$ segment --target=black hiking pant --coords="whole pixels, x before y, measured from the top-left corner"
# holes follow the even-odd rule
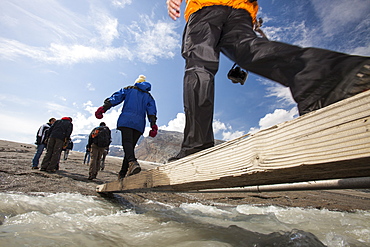
[[[244,69],[277,82],[291,89],[293,98],[297,102],[300,114],[304,113],[306,108],[322,97],[335,87],[343,78],[346,74],[368,58],[350,55],[317,48],[303,48],[258,37],[253,30],[252,19],[247,11],[224,6],[209,6],[201,9],[191,15],[183,33],[182,50],[182,55],[186,62],[183,90],[184,109],[186,118],[182,147],[177,159],[215,145],[212,126],[214,107],[214,77],[217,72],[219,64],[219,56],[221,52]]]
[[[122,144],[124,151],[124,157],[121,169],[119,173],[121,178],[125,177],[126,174],[128,170],[129,164],[127,164],[131,161],[136,161],[135,152],[134,153],[135,147],[139,139],[142,134],[140,131],[130,128],[124,127],[120,127],[118,128],[121,132]]]
[[[55,171],[59,169],[60,155],[61,157],[62,149],[64,144],[64,140],[58,139],[59,138],[50,137],[47,144],[47,151],[42,161],[41,166],[41,170],[51,171]]]

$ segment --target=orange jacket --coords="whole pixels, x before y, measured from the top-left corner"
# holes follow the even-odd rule
[[[186,7],[184,15],[184,16],[187,22],[189,17],[192,13],[193,13],[204,7],[208,6],[219,5],[229,6],[238,9],[244,9],[248,11],[252,17],[253,23],[256,22],[256,17],[258,10],[258,5],[257,1],[256,1],[252,3],[248,0],[186,0]]]

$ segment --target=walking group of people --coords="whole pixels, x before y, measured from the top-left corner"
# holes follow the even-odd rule
[[[129,86],[121,89],[105,100],[103,106],[99,107],[95,114],[96,118],[101,119],[107,110],[123,102],[123,109],[119,117],[117,124],[117,129],[121,131],[122,143],[124,151],[124,157],[121,169],[118,175],[119,180],[125,178],[123,177],[139,173],[141,168],[135,156],[134,150],[137,143],[145,128],[146,123],[145,119],[147,115],[151,125],[151,129],[149,135],[154,138],[157,134],[158,128],[156,124],[157,112],[155,101],[150,93],[151,89],[151,84],[146,81],[145,75],[140,75],[136,80],[133,86]],[[69,140],[73,129],[72,118],[66,117],[60,120],[50,119],[49,123],[40,127],[40,137],[37,141],[37,150],[33,162],[32,169],[38,169],[38,160],[42,154],[42,150],[47,146],[47,151],[41,164],[40,170],[52,173],[56,172],[59,168],[59,162],[62,150],[66,140]],[[105,156],[107,155],[111,141],[111,131],[105,122],[101,122],[98,127],[94,128],[89,135],[85,153],[84,163],[90,163],[88,180],[96,179],[99,171],[104,169]]]
[[[219,58],[221,52],[243,69],[272,80],[289,88],[298,107],[300,115],[316,110],[370,89],[370,57],[352,55],[316,48],[304,48],[280,42],[272,41],[257,35],[258,27],[257,22],[258,2],[254,0],[186,0],[184,15],[186,22],[182,43],[182,55],[185,60],[185,71],[183,81],[183,102],[186,119],[183,139],[180,152],[169,161],[180,159],[186,156],[205,149],[214,146],[214,137],[212,125],[214,109],[214,78],[218,70]],[[123,149],[125,154],[118,179],[141,172],[141,168],[135,157],[134,149],[139,137],[143,134],[146,123],[145,119],[147,116],[151,127],[150,136],[155,137],[158,130],[156,123],[157,117],[157,111],[155,101],[151,94],[151,84],[147,82],[145,76],[140,75],[133,86],[128,86],[117,91],[104,101],[103,105],[96,110],[95,115],[98,119],[103,118],[103,114],[111,108],[123,103],[122,111],[117,122],[117,129],[121,131]],[[41,165],[41,170],[53,171],[57,168],[55,159],[51,154],[60,150],[63,142],[70,135],[72,128],[72,118],[63,118],[54,123],[55,134],[50,133],[48,144],[48,151]],[[167,0],[167,8],[169,16],[174,20],[180,17],[180,8],[183,0]],[[92,154],[92,163],[102,155],[104,149],[93,140],[88,144]],[[98,166],[96,162],[89,169],[89,180],[97,177]],[[65,131],[63,136],[59,134],[62,127]]]

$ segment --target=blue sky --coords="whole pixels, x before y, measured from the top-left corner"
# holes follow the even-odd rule
[[[142,73],[152,85],[152,94],[156,100],[158,111],[158,125],[160,129],[182,131],[184,124],[182,97],[182,84],[184,61],[180,54],[182,33],[185,22],[183,17],[175,21],[168,17],[164,0],[0,0],[0,116],[1,120],[0,139],[29,143],[34,143],[37,129],[51,117],[60,118],[66,116],[73,117],[74,134],[88,133],[101,122],[93,114],[106,98],[119,89],[131,84]],[[370,0],[273,0],[269,1],[259,0],[260,10],[258,17],[262,17],[264,21],[263,29],[270,39],[306,47],[311,46],[360,55],[370,56]],[[229,140],[250,132],[292,119],[298,116],[296,106],[290,95],[289,90],[276,83],[250,73],[245,85],[233,84],[225,77],[233,63],[222,55],[216,83],[214,127],[216,139]],[[121,106],[109,110],[103,119],[110,128],[115,128]]]

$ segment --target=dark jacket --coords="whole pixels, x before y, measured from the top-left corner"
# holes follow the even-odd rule
[[[122,89],[116,92],[108,99],[112,106],[116,106],[124,101],[121,113],[117,122],[117,127],[126,127],[130,128],[135,129],[143,133],[145,128],[146,122],[146,115],[151,123],[151,125],[155,123],[157,112],[156,106],[154,98],[150,95],[151,85],[149,82],[142,82],[140,83],[135,83],[134,86],[129,86]]]
[[[86,145],[86,149],[90,149],[92,144],[94,144],[98,145],[98,139],[97,137],[93,137],[93,135],[95,131],[95,130],[100,129],[100,130],[104,128],[107,132],[109,137],[109,142],[108,147],[109,149],[109,145],[111,142],[111,129],[110,131],[109,127],[105,126],[101,126],[94,128],[89,135],[87,147]]]
[[[50,128],[48,132],[50,138],[56,138],[64,141],[67,139],[69,139],[71,134],[73,130],[73,125],[71,121],[71,119],[66,117],[67,118],[62,118],[61,120],[57,120]]]

